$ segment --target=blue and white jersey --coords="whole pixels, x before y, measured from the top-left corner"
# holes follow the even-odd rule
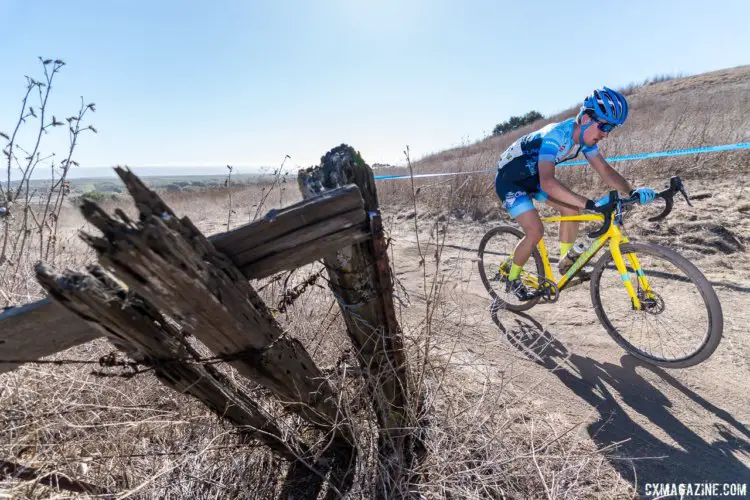
[[[531,197],[543,202],[549,197],[541,188],[538,167],[539,161],[549,161],[556,165],[576,157],[582,150],[587,159],[600,154],[596,145],[579,147],[574,143],[573,133],[576,121],[572,118],[558,123],[552,123],[515,141],[500,157],[495,182],[496,193],[513,218],[534,208]]]
[[[531,176],[538,174],[538,161],[550,161],[556,165],[576,157],[582,151],[587,159],[599,154],[598,145],[578,147],[574,142],[573,133],[576,119],[571,118],[558,123],[551,123],[540,129],[524,136],[515,141],[502,155],[497,165],[499,169],[512,162],[514,167],[522,165],[528,172]],[[515,159],[522,159],[522,161],[513,162]]]

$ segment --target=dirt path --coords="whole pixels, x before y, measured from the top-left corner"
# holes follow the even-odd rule
[[[727,274],[706,272],[710,280],[728,284],[717,288],[725,316],[724,339],[710,360],[690,369],[666,370],[644,364],[624,352],[606,333],[592,310],[587,283],[564,292],[557,303],[538,305],[520,316],[504,310],[493,314],[490,299],[479,278],[475,261],[476,247],[487,225],[453,224],[448,226],[439,274],[444,280],[442,301],[459,311],[455,324],[463,340],[454,359],[463,363],[490,364],[513,371],[514,385],[534,387],[533,396],[540,412],[564,413],[573,421],[585,422],[581,427],[599,449],[613,446],[608,453],[613,466],[643,495],[646,482],[693,483],[697,482],[746,483],[750,489],[750,332],[750,288],[741,283],[727,283]],[[420,265],[413,220],[394,220],[391,229],[394,261],[398,278],[409,297],[410,307],[404,310],[406,321],[418,322],[424,310],[424,270]],[[434,240],[428,245],[429,233],[420,231],[420,242],[426,263],[428,285],[435,273]],[[430,230],[426,221],[420,229]]]

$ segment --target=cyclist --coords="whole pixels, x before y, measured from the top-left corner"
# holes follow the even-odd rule
[[[607,137],[612,130],[625,122],[628,115],[628,103],[622,94],[605,86],[586,97],[577,116],[558,123],[552,123],[515,141],[501,154],[495,180],[496,193],[510,214],[522,228],[525,235],[515,248],[506,284],[506,291],[513,293],[520,301],[529,300],[535,296],[520,280],[521,269],[542,237],[543,227],[539,215],[532,202],[531,197],[553,207],[565,216],[577,215],[581,209],[594,210],[598,205],[607,203],[607,197],[596,201],[590,200],[570,190],[555,178],[555,165],[576,158],[581,151],[605,184],[624,193],[637,194],[641,204],[649,203],[655,198],[654,189],[644,187],[633,190],[630,184],[608,164],[598,149],[598,143]],[[578,231],[578,221],[562,221],[559,227],[561,263],[574,244]],[[569,264],[558,268],[563,275],[570,268]],[[582,277],[586,277],[587,271],[581,269]]]

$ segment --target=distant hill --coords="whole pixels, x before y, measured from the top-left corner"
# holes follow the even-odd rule
[[[616,130],[600,147],[606,156],[610,156],[696,147],[747,141],[750,133],[750,65],[738,67],[642,85],[629,85],[627,89],[631,109],[628,121],[623,127]],[[575,116],[581,103],[574,103],[570,109],[501,136],[489,137],[469,145],[444,150],[413,162],[414,170],[421,172],[443,172],[487,169],[494,165],[500,153],[519,137],[552,122],[557,122]],[[528,102],[529,109],[535,107],[535,102]]]
[[[193,176],[226,176],[228,169],[224,166],[191,167],[137,166],[133,167],[127,166],[132,170],[140,177],[179,177],[184,175]],[[113,167],[75,167],[70,169],[68,176],[71,179],[80,179],[117,178]],[[273,171],[271,167],[265,168],[234,168],[234,174],[245,174],[249,175],[260,174]],[[47,170],[39,170],[33,178],[44,179],[48,177]]]
[[[746,65],[692,76],[670,79],[660,78],[646,84],[629,85],[625,88],[631,108],[627,123],[614,131],[599,146],[605,157],[746,142],[750,137],[750,66]],[[556,122],[575,116],[581,104],[573,103],[570,109],[499,136],[492,136],[468,145],[444,150],[412,162],[414,173],[467,172],[486,171],[480,174],[450,176],[438,181],[431,178],[416,179],[415,186],[435,186],[421,192],[420,199],[436,210],[445,209],[447,196],[456,211],[477,215],[497,212],[498,201],[493,186],[493,170],[501,153],[516,139],[549,123]],[[629,180],[639,183],[651,182],[659,184],[672,175],[681,175],[684,179],[721,178],[738,178],[750,172],[750,150],[735,151],[612,163]],[[581,194],[597,195],[605,188],[589,166],[560,168],[559,175],[565,184]],[[410,191],[398,180],[379,183],[378,191],[383,199],[395,204],[410,204]],[[388,172],[395,174],[409,174],[408,169],[401,167]],[[528,109],[536,108],[536,103],[528,102]]]
[[[204,189],[224,188],[227,178],[226,172],[220,175],[145,175],[138,169],[133,169],[148,186],[155,190],[180,191],[196,191]],[[115,194],[124,193],[126,189],[118,177],[114,176],[82,177],[74,177],[70,178],[71,196],[77,196],[86,193]],[[270,182],[274,179],[272,174],[239,174],[233,173],[231,178],[233,186],[247,185]],[[38,196],[44,196],[51,184],[50,179],[34,179],[30,181],[31,190],[36,192]],[[176,169],[169,169],[171,174]],[[17,182],[12,182],[11,185],[17,185]]]

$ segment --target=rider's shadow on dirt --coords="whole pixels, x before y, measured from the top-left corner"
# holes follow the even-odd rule
[[[715,406],[660,368],[646,365],[630,355],[622,356],[620,365],[598,362],[571,352],[536,320],[527,314],[502,311],[503,323],[498,317],[497,310],[492,310],[492,319],[514,347],[536,363],[548,369],[573,392],[599,412],[599,419],[588,425],[588,432],[599,448],[609,447],[618,442],[607,455],[609,459],[622,475],[642,493],[646,482],[671,482],[676,483],[717,482],[724,483],[747,482],[750,477],[750,469],[737,458],[736,454],[750,455],[750,430],[726,411]],[[670,412],[671,402],[659,389],[636,372],[636,367],[646,368],[723,421],[725,424],[715,424],[721,438],[710,444]],[[618,393],[621,400],[631,409],[649,420],[677,444],[668,444],[632,419],[612,393]]]

